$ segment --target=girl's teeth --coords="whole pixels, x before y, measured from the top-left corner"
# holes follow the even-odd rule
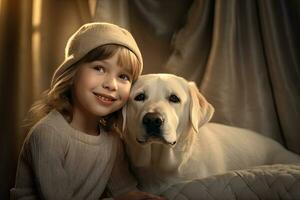
[[[102,96],[97,96],[100,98],[106,101],[111,101],[113,100]]]

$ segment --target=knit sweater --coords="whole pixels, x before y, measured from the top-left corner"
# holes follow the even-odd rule
[[[69,124],[58,111],[52,110],[49,114],[37,123],[31,130],[25,140],[20,154],[16,176],[15,188],[11,189],[11,199],[57,199],[61,200],[66,199],[99,199],[106,187],[113,196],[136,189],[136,180],[129,174],[128,165],[124,156],[123,148],[121,140],[113,134],[101,130],[98,136],[89,135],[74,129]]]

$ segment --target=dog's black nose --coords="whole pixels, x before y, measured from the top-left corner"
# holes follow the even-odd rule
[[[155,129],[156,128],[160,128],[162,125],[164,121],[162,117],[159,113],[147,113],[143,118],[143,123],[146,127]]]

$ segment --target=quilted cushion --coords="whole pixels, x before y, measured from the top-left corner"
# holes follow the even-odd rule
[[[273,200],[280,199],[300,199],[300,164],[288,165],[279,164],[275,165],[266,165],[247,169],[231,171],[226,173],[195,180],[174,185],[161,194],[169,199],[178,200],[198,200],[202,199],[209,200],[250,199],[256,200],[267,199]]]

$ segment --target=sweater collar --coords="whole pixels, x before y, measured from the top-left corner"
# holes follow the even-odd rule
[[[83,132],[72,127],[66,120],[61,113],[54,109],[49,113],[48,118],[54,127],[59,131],[63,133],[65,133],[76,139],[77,139],[85,143],[94,144],[98,144],[103,142],[112,137],[112,134],[107,133],[106,131],[102,129],[99,131],[102,133],[96,136],[87,134]]]

